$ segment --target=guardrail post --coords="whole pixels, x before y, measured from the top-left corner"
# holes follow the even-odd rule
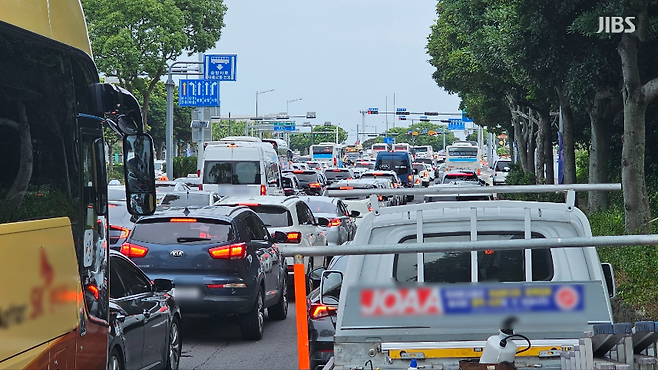
[[[294,281],[295,303],[296,315],[297,335],[298,357],[298,368],[301,370],[310,370],[310,365],[308,339],[308,334],[306,300],[306,285],[304,259],[302,254],[296,254],[294,257]]]

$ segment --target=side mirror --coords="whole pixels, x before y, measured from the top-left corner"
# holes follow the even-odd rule
[[[117,119],[117,123],[108,119],[108,123],[112,129],[124,135],[129,135],[144,132],[142,121],[141,110],[138,102],[134,96],[127,90],[116,85],[101,83],[90,84],[89,91],[92,108],[100,117],[106,114],[116,115]]]
[[[413,169],[413,174],[416,175],[419,173],[418,169]]]
[[[351,210],[350,213],[350,217],[355,217],[355,218],[359,216],[360,216],[360,211],[355,210]]]
[[[339,271],[333,270],[327,270],[322,272],[320,283],[320,303],[324,305],[337,305],[339,301],[340,294],[343,278],[343,273]]]
[[[326,227],[329,225],[329,220],[326,218],[322,217],[318,217],[317,219],[317,223],[319,226]]]
[[[614,298],[616,295],[616,289],[615,284],[614,273],[612,267],[610,263],[602,263],[601,265],[605,281],[605,285],[610,298]]]
[[[149,215],[154,213],[156,205],[156,193],[154,177],[153,150],[153,145],[152,138],[147,134],[140,133],[132,135],[125,136],[123,140],[123,152],[125,160],[124,170],[126,189],[127,202],[129,213],[136,215]]]
[[[286,233],[279,231],[275,231],[275,232],[273,235],[273,239],[275,243],[284,243],[288,241],[288,237]]]
[[[154,279],[153,290],[156,292],[165,292],[169,291],[173,288],[173,284],[171,280],[167,279]]]
[[[322,277],[322,273],[326,270],[324,267],[317,267],[308,273],[308,277],[310,290],[314,290],[318,288],[320,285]]]

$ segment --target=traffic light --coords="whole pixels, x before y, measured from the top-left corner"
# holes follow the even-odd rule
[[[400,120],[406,120],[407,119],[406,116],[401,116],[397,118]]]
[[[426,116],[420,116],[420,121],[423,122],[428,122],[430,121],[428,117]]]
[[[367,113],[370,114],[378,114],[378,108],[368,108],[368,109]]]
[[[397,108],[395,114],[398,115],[403,116],[408,115],[411,113],[406,111],[406,108]]]

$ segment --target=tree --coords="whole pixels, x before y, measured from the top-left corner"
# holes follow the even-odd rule
[[[148,113],[151,94],[161,77],[167,73],[167,63],[176,60],[186,49],[189,55],[196,52],[203,52],[214,46],[221,36],[221,31],[224,26],[224,15],[227,9],[222,0],[82,0],[96,61],[99,70],[105,74],[118,77],[121,85],[133,93],[139,92],[142,97],[142,113],[144,126],[148,123]]]

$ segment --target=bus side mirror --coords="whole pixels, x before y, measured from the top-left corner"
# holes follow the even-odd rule
[[[117,117],[117,122],[108,119],[108,124],[116,131],[121,133],[123,136],[144,132],[143,129],[141,110],[138,102],[134,96],[127,90],[121,87],[111,84],[94,83],[90,85],[89,90],[92,109],[99,116],[112,115]]]
[[[125,160],[124,169],[128,212],[134,215],[149,215],[154,213],[156,205],[156,194],[153,155],[153,142],[150,135],[143,133],[125,136],[123,140],[123,152]]]

